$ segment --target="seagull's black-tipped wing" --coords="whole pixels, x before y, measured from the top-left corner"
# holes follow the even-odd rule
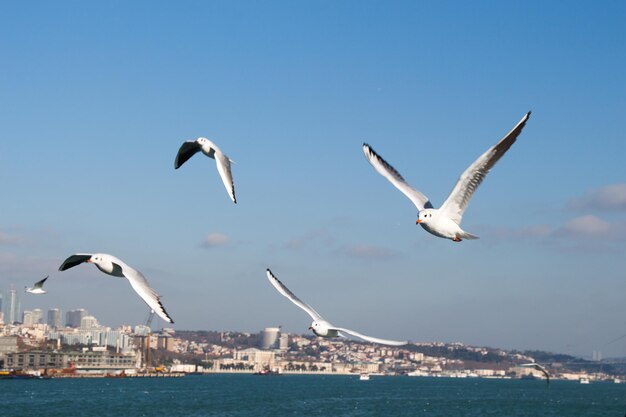
[[[542,372],[546,378],[547,385],[549,386],[550,380],[550,374],[546,368],[538,363],[533,362],[531,363],[521,364],[518,366],[525,367],[531,367],[537,370]]]
[[[433,208],[432,204],[426,196],[419,191],[410,186],[396,169],[395,169],[371,148],[368,144],[364,143],[363,146],[363,151],[366,157],[375,170],[384,177],[394,186],[413,202],[419,212],[425,208]]]
[[[530,116],[531,112],[529,111],[508,134],[503,137],[498,143],[491,147],[466,169],[460,177],[452,191],[439,210],[445,214],[458,224],[460,225],[463,214],[468,204],[474,193],[493,167],[509,149],[517,139]]]
[[[67,258],[59,268],[59,271],[64,271],[75,266],[85,262],[90,259],[92,255],[90,254],[75,254]]]
[[[201,145],[194,141],[185,141],[181,146],[176,157],[175,162],[175,169],[177,169],[181,166],[194,155],[201,150]]]
[[[121,265],[114,262],[114,265],[121,270],[123,274],[128,280],[135,291],[154,312],[167,322],[174,323],[173,319],[169,316],[164,307],[157,292],[152,288],[150,286],[144,275],[139,271],[125,264]]]
[[[279,280],[273,274],[269,268],[266,271],[267,277],[271,284],[275,287],[277,291],[287,298],[293,303],[299,307],[307,313],[314,320],[324,320],[319,313],[310,306],[302,301],[293,293]]]
[[[34,288],[42,288],[44,283],[49,277],[50,276],[46,276],[46,277],[39,281],[34,284]]]

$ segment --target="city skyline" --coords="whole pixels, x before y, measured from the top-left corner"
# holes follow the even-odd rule
[[[626,238],[626,180],[623,166],[626,144],[620,122],[626,109],[625,3],[574,2],[565,6],[540,2],[502,3],[333,2],[318,4],[190,2],[183,6],[162,2],[115,2],[102,4],[5,3],[0,19],[2,74],[0,78],[0,180],[3,204],[0,216],[0,291],[14,284],[24,310],[80,305],[104,323],[142,322],[149,310],[125,280],[107,276],[83,264],[62,273],[57,270],[67,256],[81,252],[109,252],[141,271],[161,297],[177,328],[255,331],[275,322],[291,333],[306,333],[307,316],[277,294],[264,276],[268,267],[327,316],[348,328],[394,340],[461,342],[510,349],[536,349],[582,355],[601,350],[604,356],[626,356],[626,340],[608,343],[626,331],[623,303]],[[466,166],[497,141],[530,109],[533,113],[520,137],[480,186],[463,218],[463,226],[481,239],[457,244],[430,236],[415,225],[416,211],[410,202],[374,171],[362,154],[362,143],[368,143],[439,207]],[[173,162],[181,143],[203,136],[213,140],[235,163],[231,166],[238,204],[229,199],[210,158],[192,158],[176,171]],[[24,294],[22,289],[47,276],[45,296]]]

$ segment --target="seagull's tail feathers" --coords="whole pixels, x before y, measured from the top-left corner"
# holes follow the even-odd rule
[[[462,239],[472,240],[479,239],[479,236],[469,233],[464,231],[463,233],[459,235]]]

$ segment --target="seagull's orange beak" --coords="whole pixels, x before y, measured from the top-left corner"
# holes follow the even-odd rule
[[[417,219],[416,224],[420,224],[422,221],[422,219]]]

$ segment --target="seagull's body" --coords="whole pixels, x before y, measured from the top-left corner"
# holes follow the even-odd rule
[[[335,326],[326,320],[310,306],[302,301],[294,294],[279,280],[274,276],[270,269],[266,269],[267,277],[271,283],[280,293],[306,312],[313,320],[309,328],[316,335],[324,338],[345,337],[342,332],[364,340],[375,343],[397,346],[406,345],[408,341],[397,341],[381,339],[367,336],[351,330]]]
[[[106,274],[117,277],[122,277],[127,279],[135,291],[151,309],[155,311],[162,319],[170,323],[174,323],[165,310],[160,300],[160,296],[150,287],[148,282],[141,272],[131,267],[119,259],[109,254],[96,253],[94,254],[76,254],[67,258],[59,268],[60,272],[85,262],[95,264],[98,269]]]
[[[231,170],[231,160],[211,141],[203,136],[194,141],[187,141],[182,144],[177,154],[175,161],[175,169],[177,169],[185,163],[189,159],[198,152],[202,152],[205,155],[215,160],[218,171],[228,194],[232,201],[236,204],[236,199],[233,180]]]
[[[42,289],[44,283],[48,278],[50,276],[46,276],[46,277],[39,281],[34,284],[33,287],[25,287],[25,291],[32,294],[45,294],[48,292]]]
[[[463,172],[449,196],[442,206],[438,209],[434,208],[432,204],[426,196],[419,191],[412,188],[399,173],[367,144],[363,144],[363,151],[370,164],[383,176],[411,200],[418,210],[418,218],[416,223],[421,225],[428,232],[436,236],[459,242],[463,239],[475,239],[479,237],[463,230],[460,226],[463,214],[474,193],[491,169],[513,144],[521,132],[531,114],[529,111],[513,129],[496,144],[490,148]]]
[[[542,372],[545,375],[547,384],[549,385],[550,381],[550,375],[546,368],[538,363],[533,362],[531,363],[521,364],[518,366],[525,367],[531,367]]]

